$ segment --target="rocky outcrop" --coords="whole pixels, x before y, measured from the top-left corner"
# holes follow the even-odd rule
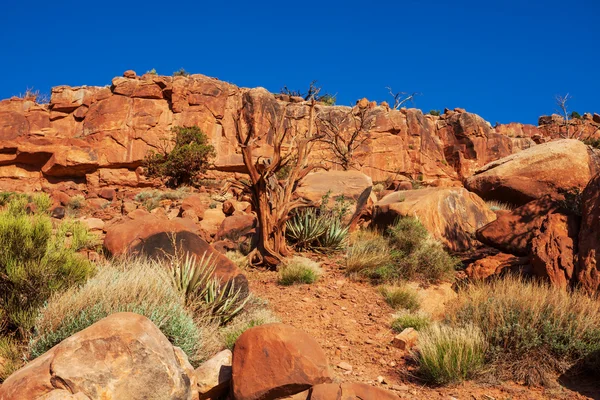
[[[275,399],[296,394],[309,389],[314,385],[331,382],[332,376],[328,366],[327,358],[315,340],[302,331],[283,324],[268,324],[249,329],[242,334],[236,342],[233,353],[233,383],[232,392],[235,400],[266,400]]]
[[[29,100],[16,98],[0,101],[0,183],[5,187],[27,186],[27,190],[40,189],[64,181],[73,181],[90,186],[120,185],[125,186],[153,185],[136,170],[148,152],[159,148],[163,138],[172,136],[170,130],[173,126],[198,125],[208,136],[218,155],[215,164],[218,170],[231,172],[244,170],[235,138],[234,118],[241,108],[246,108],[263,140],[260,155],[269,155],[269,126],[266,115],[276,104],[284,104],[292,99],[274,95],[261,88],[247,89],[201,75],[169,77],[146,74],[139,77],[129,71],[125,76],[114,78],[110,87],[53,87],[49,105],[39,105]],[[538,135],[535,127],[517,124],[493,127],[479,116],[459,110],[446,112],[440,116],[425,115],[417,109],[390,110],[386,105],[375,106],[366,102],[369,108],[366,115],[370,124],[369,139],[354,153],[357,167],[376,181],[394,179],[400,175],[440,185],[458,181],[471,175],[474,170],[490,162],[534,145]],[[291,102],[289,106],[292,124],[299,129],[306,123],[302,103]],[[319,116],[326,117],[333,110],[347,113],[348,107],[318,105]],[[313,154],[320,161],[324,160],[325,148]]]
[[[348,383],[336,384],[332,383],[330,384],[325,384],[315,385],[310,392],[309,400],[365,400],[398,400],[401,398],[394,393],[382,389],[359,383]]]
[[[582,214],[581,229],[579,235],[579,258],[578,267],[576,273],[577,279],[581,284],[584,289],[590,292],[597,292],[600,288],[600,186],[600,175],[596,175],[589,183],[582,195]]]
[[[558,196],[563,190],[576,189],[583,190],[592,177],[600,170],[600,158],[587,146],[578,140],[570,139],[564,139],[542,144],[495,161],[477,170],[474,175],[466,180],[465,185],[469,190],[478,194],[486,200],[497,200],[517,205],[521,205],[546,195]]]
[[[473,280],[482,280],[491,277],[501,275],[508,272],[519,274],[530,269],[529,266],[530,262],[528,257],[520,257],[504,253],[498,253],[475,261],[469,264],[465,270],[466,275]]]
[[[118,313],[105,318],[65,340],[9,377],[0,387],[0,400],[31,399],[70,399],[111,400],[140,398],[153,399],[191,400],[198,397],[194,383],[190,378],[193,374],[193,370],[184,353],[178,348],[172,346],[160,330],[149,320],[141,315],[130,313]]]
[[[425,227],[436,239],[440,240],[450,249],[454,251],[461,251],[471,248],[475,243],[474,234],[476,230],[493,221],[496,217],[481,198],[463,188],[457,187],[455,188],[430,188],[407,191],[402,191],[391,193],[375,204],[373,215],[373,221],[376,226],[383,228],[393,223],[398,217],[416,216]]]

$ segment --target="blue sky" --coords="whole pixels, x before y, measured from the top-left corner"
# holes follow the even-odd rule
[[[253,1],[153,1],[38,1],[4,0],[0,12],[0,99],[16,95],[32,87],[46,93],[55,85],[105,85],[128,68],[141,73],[154,68],[161,74],[169,75],[183,66],[188,72],[205,74],[246,87],[262,86],[277,93],[283,85],[304,90],[315,78],[325,91],[337,94],[338,104],[348,105],[363,97],[379,101],[390,100],[386,85],[397,91],[421,92],[414,105],[424,110],[460,107],[479,114],[492,123],[517,121],[536,124],[538,116],[555,111],[554,95],[572,94],[571,109],[579,112],[600,111],[600,0],[416,1]]]

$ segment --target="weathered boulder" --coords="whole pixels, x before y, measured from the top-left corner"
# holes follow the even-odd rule
[[[314,339],[299,329],[283,324],[267,324],[246,330],[238,339],[233,350],[233,395],[236,400],[269,400],[291,395],[304,391],[317,384],[331,382],[331,375],[325,354]]]
[[[558,195],[561,191],[575,188],[583,190],[592,177],[599,171],[600,161],[597,155],[581,141],[573,139],[564,139],[538,145],[490,163],[477,170],[475,174],[466,180],[465,187],[487,200],[497,200],[518,205],[522,205],[546,195]]]
[[[550,281],[552,285],[565,289],[573,283],[574,278],[576,254],[578,249],[577,237],[579,232],[579,219],[572,215],[566,215],[555,213],[544,217],[540,227],[533,232],[533,238],[531,241],[531,253],[530,258],[533,269],[533,273],[537,276]]]
[[[215,276],[225,282],[234,282],[236,288],[240,288],[245,297],[248,293],[248,281],[239,268],[229,259],[217,251],[209,244],[195,233],[198,229],[191,220],[179,218],[170,219],[152,214],[148,214],[108,227],[104,241],[104,246],[111,255],[136,254],[147,256],[151,258],[161,258],[173,255],[178,251],[196,256],[198,260],[205,255],[210,256],[215,263]]]
[[[366,175],[358,171],[321,171],[308,174],[298,187],[296,193],[300,197],[319,205],[323,197],[329,193],[329,199],[330,205],[334,203],[336,198],[343,196],[347,200],[352,200],[355,202],[366,201],[370,195],[372,188],[372,179]]]
[[[576,272],[577,280],[584,289],[591,293],[596,292],[600,289],[600,173],[592,179],[582,194],[582,203],[583,205],[581,227],[579,235],[579,258],[578,267]]]
[[[200,228],[210,236],[212,237],[216,235],[221,225],[225,221],[226,217],[221,208],[214,208],[212,209],[207,209],[204,213],[203,217],[199,224]]]
[[[408,191],[400,191],[389,194],[375,204],[373,215],[373,221],[376,226],[383,227],[393,224],[398,217],[416,216],[433,236],[444,243],[450,250],[461,251],[469,248],[475,244],[473,236],[476,230],[494,220],[496,216],[479,196],[462,188],[427,188]]]
[[[230,389],[232,373],[232,352],[227,349],[218,353],[198,367],[194,372],[195,377],[200,400],[209,399],[218,399],[223,397]]]
[[[181,214],[187,211],[194,211],[195,215],[200,219],[202,219],[204,212],[208,209],[210,201],[207,197],[205,197],[198,195],[190,195],[183,200],[180,209]]]
[[[117,313],[103,319],[63,341],[44,354],[10,376],[0,387],[0,400],[31,399],[70,399],[113,400],[141,398],[145,399],[157,399],[190,400],[198,396],[193,380],[193,370],[183,352],[170,344],[168,340],[156,326],[144,316],[132,313]],[[66,391],[74,396],[70,397],[62,391]]]
[[[256,216],[252,214],[241,214],[239,215],[232,215],[225,218],[216,234],[215,239],[218,240],[229,239],[233,241],[237,241],[242,238],[250,236],[256,232],[257,222]]]
[[[331,383],[329,384],[322,384],[316,385],[312,388],[310,398],[312,400],[398,400],[401,398],[392,392],[362,383],[349,383],[335,384]]]
[[[530,261],[528,257],[520,257],[510,254],[502,253],[498,253],[475,261],[469,264],[465,270],[465,272],[470,279],[477,280],[482,280],[492,276],[502,275],[507,272],[520,273],[529,272]]]
[[[528,256],[531,248],[531,242],[535,230],[541,226],[545,216],[554,212],[560,208],[559,204],[554,199],[549,196],[544,197],[533,201],[515,209],[509,213],[503,213],[494,221],[476,231],[476,236],[478,240],[488,245],[507,253],[523,256]]]

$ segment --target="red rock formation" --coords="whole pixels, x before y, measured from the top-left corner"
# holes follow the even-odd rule
[[[600,288],[600,187],[600,173],[592,179],[584,191],[582,197],[582,202],[583,206],[581,228],[579,235],[579,261],[578,268],[576,272],[577,278],[583,288],[590,292],[597,292]]]
[[[49,105],[39,105],[29,100],[14,98],[0,102],[0,186],[33,190],[47,187],[52,188],[55,183],[71,181],[92,186],[119,185],[135,186],[151,184],[136,172],[147,152],[161,146],[161,138],[171,136],[170,129],[178,125],[197,125],[208,135],[218,154],[215,165],[221,171],[242,171],[243,167],[235,139],[233,119],[240,107],[246,107],[256,114],[257,127],[268,143],[268,114],[275,101],[293,100],[290,110],[293,124],[306,124],[299,118],[303,107],[295,106],[296,100],[274,95],[261,88],[247,89],[201,75],[170,77],[148,74],[138,77],[130,70],[124,76],[113,79],[111,87],[76,87],[60,86],[53,89]],[[368,103],[368,118],[374,122],[370,130],[371,139],[356,151],[358,167],[375,181],[404,176],[442,185],[470,176],[476,168],[534,144],[538,135],[536,127],[514,124],[493,128],[479,116],[461,111],[448,111],[439,117],[424,114],[416,109],[391,110],[387,107]],[[319,112],[325,115],[334,108],[320,105]],[[243,100],[243,94],[249,94],[252,105]],[[323,149],[313,156],[321,158],[325,154]],[[264,155],[269,153],[269,146],[264,146]]]

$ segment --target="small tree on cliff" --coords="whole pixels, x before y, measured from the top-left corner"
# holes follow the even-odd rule
[[[149,177],[159,177],[168,179],[167,185],[176,187],[185,184],[192,185],[196,176],[201,173],[205,172],[211,158],[215,156],[215,151],[213,146],[209,144],[207,136],[196,126],[188,127],[175,127],[171,129],[175,134],[175,138],[165,143],[158,153],[152,152],[145,157],[143,164]]]
[[[368,107],[361,107],[358,105],[347,111],[338,109],[334,109],[323,115],[317,116],[317,128],[320,136],[319,141],[325,143],[332,156],[328,161],[339,166],[344,170],[348,170],[354,166],[356,162],[355,157],[355,152],[366,142],[371,138],[369,132],[374,122],[373,118],[369,118],[368,111]]]
[[[262,136],[257,130],[253,112],[244,107],[238,114],[235,122],[237,139],[250,178],[249,182],[230,182],[236,186],[243,186],[251,192],[258,219],[258,243],[248,256],[251,264],[273,267],[279,264],[283,258],[291,253],[285,238],[286,224],[292,211],[297,208],[306,205],[305,201],[294,196],[295,189],[308,173],[318,168],[323,168],[320,164],[309,163],[308,158],[313,145],[320,137],[313,132],[315,107],[316,101],[313,99],[302,106],[305,112],[301,118],[305,119],[308,110],[308,128],[301,130],[298,123],[292,125],[288,113],[289,104],[283,107],[276,103],[270,110],[262,110],[268,117],[269,131],[265,134],[273,148],[273,156],[269,158],[255,157],[255,151]],[[287,173],[283,179],[278,179],[278,172],[285,169]]]
[[[581,139],[583,132],[583,127],[578,128],[574,131],[571,130],[571,119],[575,118],[574,114],[579,115],[577,112],[569,113],[568,108],[568,102],[572,97],[568,93],[564,96],[557,95],[555,98],[555,101],[558,108],[558,112],[562,115],[563,119],[563,123],[564,131],[559,131],[559,135],[563,138],[568,138]]]

